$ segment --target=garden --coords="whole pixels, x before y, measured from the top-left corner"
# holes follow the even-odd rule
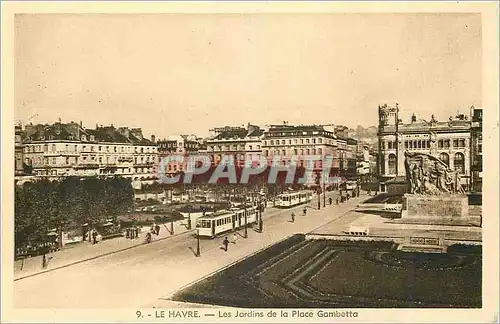
[[[397,245],[392,242],[357,242],[322,240],[305,240],[304,235],[297,235],[275,245],[175,294],[173,300],[213,304],[236,307],[267,308],[316,308],[345,307],[368,308],[409,308],[413,307],[478,308],[482,305],[481,293],[482,275],[482,252],[480,247],[458,246],[451,246],[445,254],[408,253],[397,251]]]

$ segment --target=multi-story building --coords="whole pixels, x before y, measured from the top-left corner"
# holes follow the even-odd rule
[[[262,152],[262,143],[263,129],[254,125],[248,124],[247,127],[234,127],[228,126],[217,128],[210,130],[216,134],[214,134],[206,140],[206,154],[208,154],[214,166],[219,164],[223,155],[230,155],[234,157],[235,165],[242,167],[245,165],[245,161],[257,161],[260,159]]]
[[[16,125],[15,128],[15,176],[19,176],[24,174],[25,173],[24,160],[24,146],[22,141],[23,139],[23,133],[22,126],[20,125]],[[25,170],[29,173],[30,173],[31,170]]]
[[[340,172],[340,160],[339,151],[347,150],[347,141],[338,140],[333,131],[326,130],[324,126],[320,125],[302,125],[298,126],[285,124],[281,125],[272,125],[264,133],[262,140],[262,154],[271,161],[274,156],[281,156],[285,165],[289,164],[292,156],[296,157],[298,166],[303,167],[307,166],[307,162],[304,158],[309,155],[315,155],[323,157],[329,156],[333,159],[331,175],[338,176]],[[321,171],[323,166],[320,159],[313,164],[313,171]]]
[[[187,159],[188,156],[198,154],[201,146],[200,139],[193,135],[179,135],[175,136],[170,136],[162,140],[157,141],[158,153],[158,158],[160,159],[172,156],[180,157],[183,159],[169,159],[167,163],[164,164],[164,171],[167,176],[178,174],[187,170],[189,159]]]
[[[483,109],[472,106],[471,109],[471,137],[470,154],[471,162],[470,160],[471,170],[471,190],[479,192],[483,191],[482,190],[482,154],[483,150],[482,143],[482,129]]]
[[[140,183],[148,183],[155,180],[154,167],[157,157],[157,149],[153,135],[151,141],[143,137],[141,128],[116,127],[112,126],[96,126],[95,130],[83,128],[81,123],[70,122],[65,124],[60,121],[51,125],[45,125],[41,124],[35,125],[30,124],[25,126],[23,142],[24,146],[24,158],[26,163],[32,170],[32,174],[38,176],[91,176],[95,175],[104,176],[116,175],[128,178]]]
[[[460,171],[462,185],[468,188],[470,183],[470,154],[471,124],[466,115],[460,114],[454,118],[450,117],[448,121],[437,121],[433,114],[429,121],[416,119],[415,113],[411,118],[411,122],[405,124],[399,117],[399,104],[391,105],[386,104],[378,108],[379,116],[378,138],[379,142],[379,173],[381,177],[381,190],[385,190],[385,182],[391,179],[405,177],[405,171],[404,162],[405,158],[404,151],[430,154],[448,165],[449,169]]]

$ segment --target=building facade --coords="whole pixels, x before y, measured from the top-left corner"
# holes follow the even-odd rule
[[[272,125],[264,133],[262,141],[262,153],[268,160],[272,160],[273,156],[281,156],[285,165],[290,163],[292,156],[296,158],[297,166],[302,167],[307,167],[306,156],[313,155],[324,157],[329,156],[333,159],[332,164],[333,171],[331,175],[338,176],[340,172],[340,159],[343,155],[338,153],[347,150],[347,141],[339,141],[333,131],[326,130],[324,126],[318,125],[301,125],[299,126],[284,124],[282,125]],[[314,161],[313,167],[313,171],[322,171],[322,160]]]
[[[399,104],[391,105],[386,104],[378,108],[379,118],[378,136],[379,144],[379,170],[381,185],[381,190],[385,191],[385,182],[398,176],[405,176],[404,160],[406,151],[429,154],[446,163],[449,169],[458,171],[461,176],[462,185],[469,189],[471,182],[471,157],[470,153],[471,137],[471,123],[467,115],[459,114],[455,118],[451,117],[446,121],[437,121],[433,114],[429,121],[419,120],[413,115],[409,123],[404,123],[399,117]]]
[[[482,129],[483,109],[472,106],[471,109],[471,147],[470,151],[471,163],[470,161],[471,169],[471,182],[472,186],[471,190],[478,192],[482,192],[482,182],[483,160],[482,156],[483,152],[482,133]]]
[[[31,174],[31,170],[26,170],[25,172],[24,157],[23,132],[22,127],[21,125],[16,125],[15,128],[15,156],[14,154],[15,160],[15,176],[19,176],[23,175],[26,171]]]
[[[235,165],[241,167],[245,167],[245,161],[257,161],[260,159],[262,152],[262,142],[263,130],[259,127],[254,125],[248,124],[247,127],[234,127],[228,126],[217,128],[211,130],[214,134],[206,140],[206,153],[210,158],[213,165],[218,165],[224,155],[228,156],[233,156]]]
[[[68,123],[57,122],[51,125],[25,125],[23,140],[23,151],[25,163],[31,170],[31,175],[56,177],[67,176],[112,176],[117,175],[142,183],[149,183],[156,179],[154,168],[157,158],[157,149],[153,136],[152,141],[143,137],[141,128],[136,128],[105,126],[98,126],[94,129],[83,128],[81,124],[72,122]]]
[[[182,159],[177,160],[173,159],[169,159],[167,163],[163,166],[166,177],[167,176],[173,176],[187,170],[189,161],[188,157],[191,155],[196,155],[200,153],[200,148],[203,149],[200,139],[193,135],[179,135],[175,136],[170,136],[167,138],[157,141],[158,155],[159,160],[171,156],[181,157]]]

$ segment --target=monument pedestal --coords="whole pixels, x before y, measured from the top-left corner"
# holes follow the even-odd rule
[[[412,194],[404,194],[403,207],[401,215],[400,223],[414,223],[434,225],[472,225],[480,220],[475,217],[469,217],[468,197],[465,195],[445,194],[437,196],[420,195]]]

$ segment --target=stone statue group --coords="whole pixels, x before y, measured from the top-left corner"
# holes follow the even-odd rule
[[[444,162],[439,159],[428,154],[420,153],[413,153],[405,152],[405,162],[406,178],[408,182],[409,190],[410,194],[439,195],[444,193],[461,194],[466,194],[460,183],[460,174],[456,171],[450,170]]]

